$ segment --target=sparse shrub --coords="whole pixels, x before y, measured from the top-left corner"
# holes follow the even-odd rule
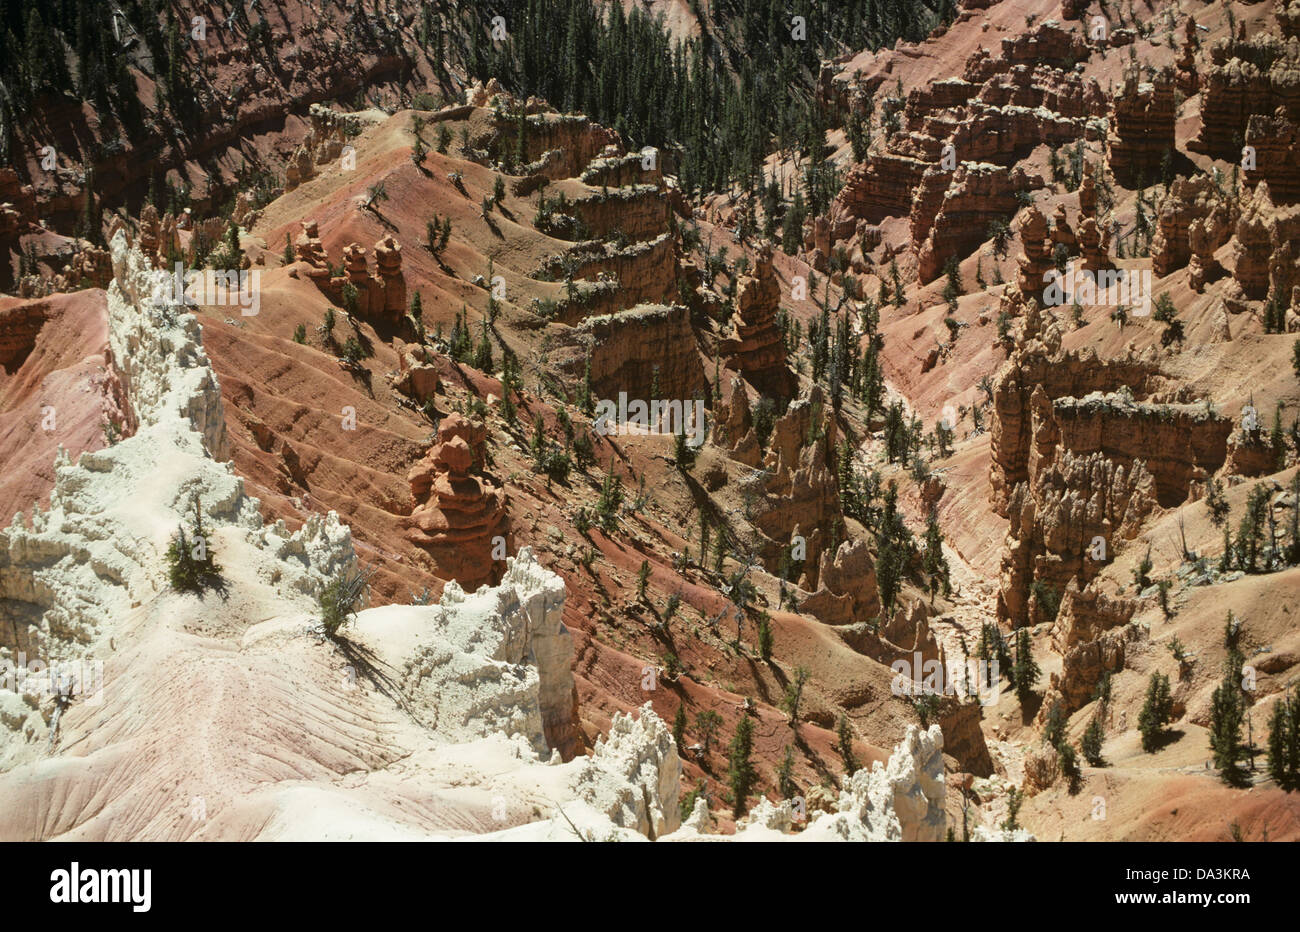
[[[337,573],[327,584],[319,597],[318,602],[321,613],[321,626],[327,636],[333,638],[354,619],[359,609],[364,608],[368,600],[370,579],[372,574],[354,566]]]

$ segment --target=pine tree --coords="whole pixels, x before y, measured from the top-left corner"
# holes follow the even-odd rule
[[[765,612],[759,619],[757,633],[760,657],[765,662],[770,662],[773,643],[773,635],[769,617]]]
[[[923,568],[930,580],[931,604],[933,604],[934,594],[941,587],[946,597],[951,590],[949,565],[943,553],[942,547],[944,538],[938,523],[935,510],[931,509],[927,519],[927,524],[924,539],[925,548],[923,558]]]
[[[1209,740],[1216,768],[1220,771],[1220,777],[1226,784],[1235,786],[1244,782],[1244,773],[1239,765],[1245,751],[1241,739],[1241,728],[1244,716],[1244,698],[1240,694],[1234,670],[1230,667],[1225,673],[1224,679],[1212,694]]]
[[[1104,732],[1098,715],[1094,715],[1086,729],[1082,738],[1080,747],[1085,759],[1090,766],[1099,767],[1104,766],[1104,760],[1102,756],[1102,750],[1104,738]]]
[[[840,755],[844,764],[846,777],[851,776],[860,768],[853,750],[853,735],[847,717],[841,712],[837,725],[837,735],[836,750]]]
[[[1027,700],[1040,675],[1040,669],[1033,657],[1028,628],[1019,628],[1016,633],[1016,648],[1012,676],[1018,697],[1023,705]]]
[[[788,713],[791,727],[797,730],[799,721],[799,713],[804,686],[810,677],[810,672],[807,668],[800,666],[795,671],[793,676],[787,685],[781,704],[783,709]]]
[[[748,715],[742,715],[738,723],[729,748],[728,763],[728,782],[734,798],[733,811],[737,817],[746,811],[746,799],[756,783],[757,775],[751,760],[753,736],[753,724]]]
[[[1267,756],[1267,768],[1270,776],[1279,787],[1289,792],[1300,789],[1300,702],[1293,698],[1289,692],[1276,701],[1270,720]]]
[[[684,740],[687,723],[687,718],[685,708],[685,702],[681,702],[678,706],[672,729],[673,736],[675,744],[680,751],[684,745]]]
[[[785,799],[792,799],[799,794],[799,789],[794,780],[794,772],[795,762],[793,749],[790,745],[786,745],[781,760],[776,769],[777,791]]]
[[[1172,702],[1169,681],[1165,674],[1153,673],[1150,679],[1143,706],[1139,715],[1138,725],[1141,736],[1142,747],[1145,752],[1151,753],[1158,749],[1172,710]]]
[[[699,736],[703,755],[707,757],[722,723],[721,715],[712,710],[703,710],[696,715],[695,731]]]

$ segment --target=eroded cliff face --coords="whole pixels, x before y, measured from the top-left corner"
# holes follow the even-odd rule
[[[962,259],[986,239],[990,221],[1009,218],[1017,210],[1016,192],[1041,187],[1042,180],[1016,164],[1039,144],[1062,146],[1079,138],[1099,139],[1107,98],[1095,80],[1084,80],[1072,67],[1091,53],[1079,34],[1048,20],[1024,35],[1002,38],[1000,55],[981,48],[967,59],[963,78],[947,78],[910,91],[902,108],[900,129],[851,167],[829,213],[826,242],[808,241],[810,265],[825,272],[832,251],[842,246],[855,273],[871,269],[867,256],[880,243],[871,226],[890,216],[909,216],[912,245],[918,256],[918,277],[923,285],[937,278],[950,258]],[[845,93],[858,107],[867,95],[848,75],[839,75],[833,83],[846,85]]]
[[[771,573],[779,570],[782,554],[796,536],[805,540],[805,563],[799,586],[809,592],[817,591],[823,555],[844,540],[843,517],[833,465],[837,429],[834,415],[819,385],[814,385],[805,396],[791,403],[784,414],[776,419],[764,454],[753,431],[748,399],[739,381],[733,383],[731,400],[715,406],[716,422],[725,426],[714,441],[736,458],[756,466],[740,483],[747,518],[765,539],[758,557]],[[871,595],[861,591],[860,598],[869,603]],[[849,594],[848,586],[838,591],[841,595]]]
[[[557,366],[580,385],[589,359],[593,392],[599,397],[617,400],[621,391],[630,399],[692,399],[703,396],[707,382],[686,307],[679,305],[643,305],[613,314],[587,318],[574,328],[559,334],[560,343],[554,358]]]
[[[1142,81],[1138,66],[1134,63],[1125,71],[1122,89],[1114,97],[1107,138],[1110,169],[1119,183],[1130,188],[1145,187],[1159,178],[1162,162],[1173,157],[1175,146],[1174,131],[1175,123],[1174,76],[1171,69],[1166,68],[1157,73],[1151,81]]]
[[[733,335],[720,341],[719,351],[726,359],[728,368],[736,370],[762,393],[775,399],[788,398],[794,384],[787,367],[785,338],[776,320],[781,298],[780,287],[772,263],[773,250],[770,243],[764,243],[759,248],[752,274],[743,275],[737,284],[736,311],[730,322]]]
[[[235,540],[284,563],[275,583],[288,600],[314,596],[330,575],[353,564],[350,536],[333,515],[313,517],[299,532],[290,535],[282,524],[264,527],[256,499],[249,498],[227,462],[228,448],[220,390],[203,348],[198,321],[179,306],[153,303],[166,276],[155,271],[120,231],[112,242],[115,278],[108,295],[109,340],[114,363],[129,402],[129,436],[107,449],[84,453],[75,464],[62,451],[56,463],[56,480],[48,512],[35,506],[28,521],[20,513],[0,535],[0,609],[17,641],[3,646],[53,660],[79,660],[112,636],[121,620],[167,585],[162,556],[178,523],[191,520],[198,508],[215,540]]]
[[[1190,147],[1214,157],[1237,163],[1241,158],[1241,150],[1253,114],[1272,116],[1280,108],[1291,123],[1300,122],[1300,38],[1263,31],[1249,38],[1226,38],[1216,41],[1209,50],[1210,64],[1201,77],[1202,130]],[[1291,21],[1278,3],[1278,19],[1284,26]]]
[[[1200,494],[1206,479],[1222,469],[1228,459],[1233,423],[1202,405],[1145,401],[1166,396],[1163,378],[1155,365],[1136,360],[1103,363],[1092,356],[1053,350],[1060,340],[1032,305],[1025,329],[1030,341],[1014,353],[995,383],[992,433],[991,492],[995,511],[1011,519],[1001,565],[998,618],[1017,626],[1050,620],[1051,605],[1071,586],[1084,592],[1122,543],[1135,537],[1146,519],[1161,507],[1175,507]],[[1118,384],[1125,392],[1108,391]]]

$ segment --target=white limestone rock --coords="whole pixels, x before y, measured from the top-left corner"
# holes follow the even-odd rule
[[[591,757],[585,758],[571,786],[576,797],[607,816],[616,826],[632,829],[653,839],[672,833],[680,826],[680,814],[678,801],[682,768],[671,732],[648,702],[641,708],[639,718],[616,713],[612,720],[609,734],[598,739]]]
[[[1036,837],[1027,830],[1020,828],[1009,830],[1001,828],[989,828],[980,824],[972,830],[970,837],[971,842],[1036,842]]]

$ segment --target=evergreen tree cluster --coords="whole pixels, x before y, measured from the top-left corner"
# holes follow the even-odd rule
[[[851,51],[922,39],[937,23],[950,21],[957,9],[951,0],[719,0],[712,4],[701,36],[675,42],[659,18],[637,7],[625,12],[623,3],[598,4],[588,0],[499,0],[487,16],[475,9],[469,27],[468,70],[478,79],[496,78],[518,95],[539,95],[565,110],[583,113],[626,134],[634,145],[680,145],[680,175],[685,191],[717,190],[739,180],[753,193],[760,187],[762,158],[775,147],[809,142],[824,147],[825,116],[817,113],[812,93],[822,60]],[[823,200],[831,183],[823,156],[812,158],[805,180],[814,202]],[[492,40],[491,14],[505,17],[508,38]],[[793,17],[803,17],[801,34]]]

